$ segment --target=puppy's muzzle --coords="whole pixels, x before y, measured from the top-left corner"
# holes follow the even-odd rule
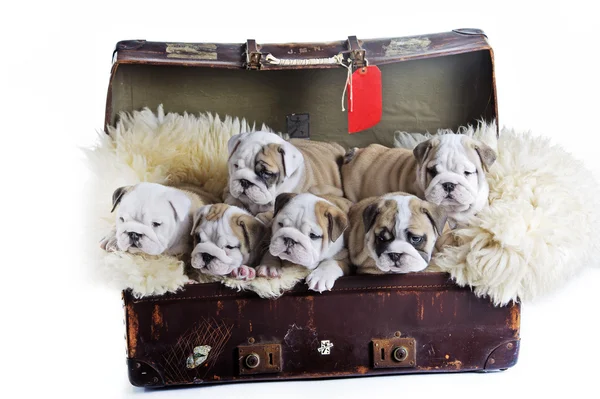
[[[127,232],[128,237],[129,236],[131,243],[132,246],[137,247],[142,236],[143,235],[135,232]]]
[[[298,243],[298,242],[289,237],[283,237],[284,243],[288,248],[292,247]]]
[[[212,255],[207,253],[201,253],[201,257],[203,260],[205,265],[208,265],[214,258],[215,260],[215,256]]]
[[[241,185],[243,190],[245,190],[252,186],[253,184],[249,181],[245,179],[240,179],[240,185]]]
[[[397,264],[400,260],[403,255],[406,255],[402,253],[389,253],[387,254],[392,261]]]
[[[448,193],[450,193],[455,189],[456,185],[455,183],[454,183],[447,182],[442,184],[443,189]]]

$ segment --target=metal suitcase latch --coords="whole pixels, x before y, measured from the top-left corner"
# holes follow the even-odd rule
[[[254,39],[248,39],[246,43],[246,47],[245,56],[246,56],[245,63],[246,69],[257,70],[261,68],[261,62],[262,54],[259,49],[259,47]]]
[[[259,344],[257,345],[252,345],[238,346],[238,352],[239,374],[242,375],[265,374],[270,373],[280,373],[282,368],[281,344]]]
[[[352,59],[352,65],[354,69],[358,69],[363,67],[367,65],[366,62],[366,53],[360,44],[360,43],[356,36],[349,36],[347,40],[347,45],[350,52],[350,56]]]
[[[373,339],[372,342],[373,368],[393,368],[416,367],[416,344],[414,338],[406,338],[394,337],[396,338],[384,339]]]

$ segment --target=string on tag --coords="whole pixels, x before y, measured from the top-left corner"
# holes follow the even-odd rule
[[[350,112],[353,112],[353,104],[352,75],[352,60],[348,57],[348,65],[345,65],[341,56],[338,64],[346,68],[348,72],[346,81],[344,85],[344,88],[341,100],[341,104],[342,112],[345,112],[344,102],[346,94],[346,90],[349,85],[350,87],[350,94],[349,92],[350,100]]]

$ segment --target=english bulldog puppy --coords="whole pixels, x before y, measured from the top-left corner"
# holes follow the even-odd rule
[[[348,246],[351,263],[357,266],[357,273],[365,274],[409,273],[421,271],[427,267],[432,255],[436,241],[443,230],[446,220],[446,216],[442,208],[414,196],[405,193],[397,192],[378,197],[367,198],[352,206],[349,212],[350,227],[347,232]]]
[[[259,267],[258,274],[271,274],[273,267],[277,268],[277,263],[273,263],[273,258],[284,264],[289,263],[303,266],[311,271],[306,280],[309,289],[321,292],[331,289],[338,278],[349,273],[349,267],[343,234],[348,225],[347,213],[351,204],[347,199],[341,197],[327,196],[319,197],[309,193],[298,194],[292,193],[282,193],[276,197],[269,251],[271,259],[262,260],[268,264]]]
[[[215,198],[199,190],[192,191],[191,186],[185,186],[186,190],[154,183],[143,182],[135,185],[120,187],[115,190],[112,197],[113,213],[117,207],[115,229],[100,242],[101,247],[108,251],[121,251],[133,253],[145,253],[151,255],[158,255],[162,254],[174,256],[188,254],[191,250],[192,241],[189,233],[192,227],[194,211]]]
[[[192,232],[194,247],[191,257],[191,266],[200,273],[217,276],[230,275],[238,279],[251,280],[256,276],[254,266],[261,256],[261,245],[268,229],[262,222],[243,209],[221,203],[201,207],[195,212]]]
[[[351,201],[356,202],[369,197],[382,195],[386,193],[400,191],[412,194],[442,207],[447,214],[452,227],[465,222],[479,211],[488,203],[489,187],[485,173],[495,161],[496,157],[495,151],[485,144],[461,134],[444,134],[431,139],[420,144],[412,151],[400,148],[388,148],[377,144],[361,149],[353,149],[346,154],[345,164],[341,167],[345,194]]]
[[[285,140],[276,134],[262,131],[239,133],[229,139],[228,146],[229,157],[228,161],[229,181],[224,193],[225,203],[246,208],[254,215],[265,212],[273,211],[275,200],[278,194],[286,192],[310,192],[317,194],[343,195],[339,168],[345,152],[339,144],[299,139]]]

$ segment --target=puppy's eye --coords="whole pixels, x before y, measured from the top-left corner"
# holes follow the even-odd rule
[[[427,168],[427,172],[433,177],[435,177],[438,173],[436,168],[435,166],[433,167]]]
[[[231,250],[239,248],[239,246],[233,246],[227,245],[226,248],[230,250]]]
[[[390,241],[392,238],[392,237],[387,235],[385,231],[376,236],[376,237],[379,241],[384,242]]]
[[[421,243],[423,241],[424,237],[411,234],[409,234],[409,242],[413,245],[417,245]]]
[[[321,239],[323,237],[316,234],[312,233],[311,233],[310,232],[309,237],[313,240]]]
[[[122,217],[120,217],[119,220],[120,222],[124,222],[124,218]]]
[[[199,243],[203,240],[201,240],[201,236],[198,232],[194,237],[198,244]]]
[[[240,167],[239,166],[236,162],[236,164],[234,164],[234,166],[236,169]]]
[[[477,171],[472,172],[466,171],[465,170],[464,174],[467,178],[469,176],[477,173]]]
[[[275,174],[271,172],[265,170],[261,172],[260,175],[263,179],[268,179],[272,178]]]
[[[152,226],[154,227],[158,227],[161,226],[162,223],[158,222],[152,222]]]
[[[278,223],[279,227],[284,227],[283,223],[281,222]]]

